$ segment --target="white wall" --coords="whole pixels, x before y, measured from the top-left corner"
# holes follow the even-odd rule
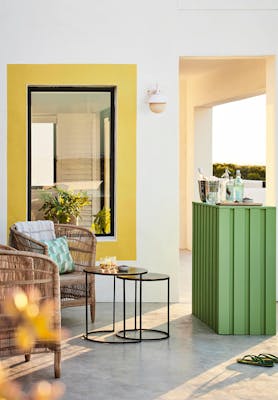
[[[51,0],[44,2],[33,0],[2,0],[0,15],[0,46],[1,50],[0,69],[0,128],[1,132],[0,151],[0,187],[1,199],[0,216],[1,242],[6,240],[6,64],[15,63],[134,63],[138,65],[137,152],[137,263],[150,269],[170,274],[172,279],[172,299],[177,300],[179,229],[179,132],[178,125],[179,109],[178,68],[179,56],[266,55],[278,53],[278,13],[268,11],[190,11],[178,10],[176,1],[170,0],[144,0],[133,2],[126,0],[79,0]],[[167,111],[160,115],[151,114],[144,101],[146,90],[153,86],[157,81],[160,85],[161,89],[168,97]],[[161,287],[147,294],[149,298],[160,298]],[[277,154],[277,143],[275,149]]]

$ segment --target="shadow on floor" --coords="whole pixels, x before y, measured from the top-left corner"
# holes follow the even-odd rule
[[[85,322],[84,307],[62,309],[62,325],[68,329],[70,335],[63,345],[62,354],[62,381],[66,386],[66,392],[63,399],[72,400],[86,399],[103,400],[138,400],[156,400],[222,399],[274,399],[277,391],[277,367],[265,368],[236,364],[236,358],[245,354],[265,352],[278,353],[277,337],[253,336],[219,336],[191,314],[190,304],[171,304],[171,312],[170,339],[159,341],[149,341],[124,345],[113,345],[88,342],[81,339],[81,335],[84,331]],[[42,379],[53,380],[53,354],[41,354],[32,356],[31,362],[21,364],[18,357],[8,359],[11,375],[28,388],[32,383]],[[145,303],[143,311],[143,325],[165,329],[166,305],[159,303]],[[100,303],[97,309],[97,322],[89,326],[93,328],[104,328],[111,320],[111,303]],[[121,327],[121,306],[117,304],[117,321]],[[127,306],[127,314],[132,324],[133,306]]]

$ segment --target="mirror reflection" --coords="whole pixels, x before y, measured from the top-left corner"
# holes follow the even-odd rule
[[[50,195],[58,197],[57,189],[85,197],[89,200],[83,204],[79,217],[72,215],[69,222],[92,228],[98,235],[114,235],[114,229],[114,102],[114,88],[101,88],[29,87],[28,91],[29,132],[29,219],[33,220],[44,219],[57,219],[56,222],[65,222],[63,218],[56,215],[59,211],[55,210],[54,215],[50,213],[46,214],[45,198]]]

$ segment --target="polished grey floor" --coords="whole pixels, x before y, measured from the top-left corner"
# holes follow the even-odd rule
[[[85,318],[83,307],[64,309],[62,313],[62,325],[68,329],[68,337],[63,344],[62,381],[66,386],[65,400],[93,399],[98,400],[156,400],[172,400],[207,399],[211,400],[256,399],[276,399],[278,391],[278,364],[272,368],[255,367],[236,363],[236,359],[244,354],[267,352],[278,354],[278,344],[277,337],[250,336],[221,336],[216,334],[204,324],[191,315],[191,304],[185,303],[171,304],[171,336],[168,340],[127,344],[102,344],[84,341],[80,336],[84,332]],[[10,366],[10,375],[21,382],[26,389],[34,382],[43,379],[53,381],[53,356],[49,354],[34,355],[30,363],[24,363],[17,357],[6,360],[6,365]],[[144,303],[144,326],[165,328],[166,304]],[[105,329],[111,318],[111,303],[102,303],[97,305],[97,322],[91,327]],[[121,305],[117,304],[118,328],[122,328],[121,313]],[[130,304],[128,308],[129,317],[133,316],[133,310]],[[127,323],[133,324],[131,317]]]

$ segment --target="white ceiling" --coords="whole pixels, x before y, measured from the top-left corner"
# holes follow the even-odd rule
[[[180,62],[180,70],[181,74],[188,78],[201,76],[209,73],[218,72],[225,69],[229,68],[229,69],[240,65],[241,64],[249,65],[251,69],[256,65],[260,65],[263,69],[265,66],[265,57],[225,57],[221,58],[215,57],[181,57]]]

